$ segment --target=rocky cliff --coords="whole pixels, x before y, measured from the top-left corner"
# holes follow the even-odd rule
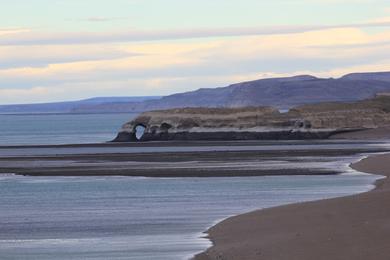
[[[307,105],[298,107],[291,110],[301,115],[302,117],[311,122],[313,128],[318,129],[324,128],[341,129],[362,128],[367,129],[390,125],[390,96],[384,94],[374,98],[374,99],[351,103],[325,103],[313,105]]]
[[[287,113],[280,113],[277,109],[270,107],[224,108],[187,108],[166,110],[147,112],[142,114],[134,120],[124,125],[115,141],[127,141],[176,140],[235,140],[282,139],[312,139],[327,138],[333,134],[348,131],[354,131],[364,129],[370,129],[390,125],[390,96],[383,95],[374,99],[351,103],[324,103],[296,107]]]

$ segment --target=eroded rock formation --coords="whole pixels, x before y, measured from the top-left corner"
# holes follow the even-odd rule
[[[286,113],[281,113],[276,109],[269,107],[225,108],[184,108],[147,112],[142,114],[132,121],[125,124],[114,141],[120,142],[129,141],[198,140],[258,140],[301,139],[320,139],[327,138],[333,134],[346,131],[354,131],[362,129],[370,129],[390,125],[390,96],[383,95],[374,99],[353,103],[324,103],[297,107]]]

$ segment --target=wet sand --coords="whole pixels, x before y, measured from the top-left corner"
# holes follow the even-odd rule
[[[379,127],[381,128],[372,129],[357,131],[348,132],[336,134],[331,136],[330,139],[335,139],[356,140],[376,140],[380,139],[385,140],[390,140],[390,127]]]
[[[10,158],[0,158],[0,173],[12,173],[24,175],[39,176],[131,176],[156,177],[217,177],[240,176],[285,175],[321,175],[336,174],[341,172],[333,169],[317,169],[300,167],[299,163],[302,157],[313,156],[328,156],[335,157],[356,154],[356,151],[242,151],[198,152],[173,152],[157,154],[153,153],[147,153],[115,154],[111,153],[93,154],[37,156],[18,156]],[[290,167],[292,163],[298,164],[296,168],[289,168],[278,165],[274,168],[267,166],[276,159],[281,160]]]
[[[369,192],[352,196],[334,199],[290,205],[262,210],[230,218],[211,228],[208,232],[214,246],[194,258],[198,260],[230,259],[251,260],[349,260],[390,260],[390,182],[387,178],[377,181],[375,189]],[[390,177],[390,155],[380,155],[365,159],[352,165],[354,169],[364,172]]]
[[[101,144],[79,145],[45,146],[0,147],[0,173],[14,173],[23,175],[46,176],[107,176],[111,175],[157,177],[215,177],[238,176],[289,175],[315,175],[336,174],[341,172],[336,169],[305,167],[300,164],[305,162],[305,158],[313,158],[336,157],[389,150],[389,148],[357,142],[311,141],[262,142],[250,141],[240,141],[238,142],[157,142],[118,144]],[[292,163],[296,167],[291,167]]]

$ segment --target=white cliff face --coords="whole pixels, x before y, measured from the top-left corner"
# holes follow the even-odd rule
[[[294,111],[302,115],[307,120],[311,122],[313,128],[334,128],[338,129],[353,128],[376,128],[390,125],[390,96],[383,96],[381,95],[371,100],[367,100],[353,103],[328,103],[302,106],[294,109]]]
[[[330,103],[302,106],[291,110],[287,113],[281,113],[276,109],[269,107],[225,108],[187,108],[166,110],[147,112],[142,114],[134,120],[125,124],[121,131],[122,135],[134,136],[138,134],[137,127],[144,127],[144,137],[149,140],[174,140],[178,138],[188,140],[192,138],[203,138],[207,139],[207,135],[215,140],[220,133],[220,138],[246,139],[257,138],[294,138],[317,137],[312,133],[330,133],[340,131],[373,128],[390,125],[390,97],[381,97],[376,99],[354,103]],[[269,133],[280,133],[280,135],[273,135]],[[327,136],[320,134],[321,139]],[[263,133],[263,135],[256,135],[256,133]]]
[[[254,131],[276,128],[289,128],[294,127],[295,121],[289,116],[281,113],[276,109],[268,107],[261,107],[259,108],[191,108],[177,109],[149,112],[144,113],[134,120],[124,125],[121,131],[130,132],[137,126],[140,125],[146,126],[148,132],[153,131],[157,133],[169,131],[169,132],[188,131],[200,132],[205,131],[244,131],[251,129]]]

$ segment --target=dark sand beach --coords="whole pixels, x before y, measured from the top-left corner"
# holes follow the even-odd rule
[[[390,174],[390,155],[380,155],[365,159],[350,166],[359,171],[382,175],[388,177],[376,182],[376,189],[366,193],[348,197],[284,206],[262,210],[230,218],[211,228],[208,232],[214,246],[194,258],[198,260],[224,259],[259,260],[263,259],[288,260],[372,260],[388,260],[390,255],[390,182],[388,178]]]
[[[0,147],[0,173],[14,173],[23,175],[42,176],[134,176],[157,177],[217,177],[240,176],[287,175],[324,175],[341,173],[338,169],[303,167],[301,163],[312,158],[334,158],[381,151],[388,151],[387,147],[380,147],[377,143],[338,141],[287,141],[283,142],[267,141],[240,141],[236,142],[152,142],[142,143],[70,145]],[[274,161],[281,161],[275,165]],[[291,163],[295,164],[295,167],[291,167]]]
[[[359,140],[372,140],[385,139],[390,140],[390,127],[379,127],[379,128],[363,130],[361,131],[355,131],[336,134],[331,136],[330,139],[338,139]]]

